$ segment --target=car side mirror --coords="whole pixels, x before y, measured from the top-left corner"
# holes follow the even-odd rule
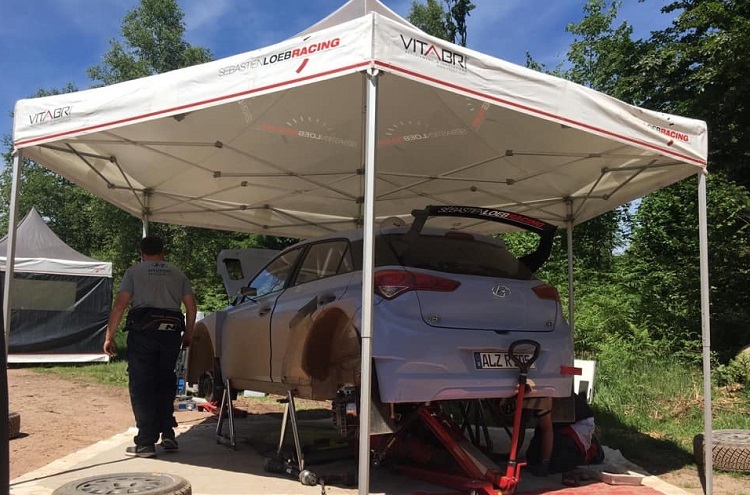
[[[243,302],[248,299],[254,301],[257,294],[257,289],[252,287],[243,287],[238,290],[236,295],[231,303],[231,306],[235,306]]]
[[[257,296],[257,289],[253,287],[242,287],[240,291],[241,296],[253,298]]]

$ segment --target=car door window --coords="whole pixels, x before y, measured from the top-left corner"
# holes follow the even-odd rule
[[[353,270],[353,264],[351,256],[351,252],[348,240],[337,240],[314,244],[308,249],[295,280],[294,285],[298,285],[342,273],[346,273]]]
[[[296,249],[281,255],[272,261],[250,282],[249,287],[257,289],[255,297],[259,297],[284,289],[290,274],[294,267],[295,262],[302,249]]]

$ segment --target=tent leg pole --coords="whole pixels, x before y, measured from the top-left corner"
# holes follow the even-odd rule
[[[14,269],[16,242],[16,236],[18,205],[18,201],[21,173],[23,162],[21,153],[17,152],[13,158],[12,183],[10,202],[8,228],[8,239],[6,257],[5,277],[3,291],[3,310],[5,341],[5,352],[7,358],[9,347],[9,337],[11,317],[11,289],[14,276]]]
[[[573,261],[573,217],[572,200],[568,199],[566,201],[569,211],[566,221],[567,249],[568,281],[568,320],[572,335],[574,335],[575,325],[574,306],[574,284]]]
[[[713,470],[712,453],[713,449],[712,430],[712,401],[710,351],[710,322],[709,277],[708,258],[706,182],[706,175],[705,171],[699,175],[698,193],[699,215],[700,276],[701,315],[703,359],[704,395],[704,457],[705,479],[705,495],[713,495]]]
[[[369,494],[370,454],[370,429],[372,370],[372,342],[374,283],[374,231],[376,147],[375,143],[378,76],[376,71],[366,74],[366,94],[367,102],[365,118],[365,152],[364,161],[365,169],[364,219],[363,232],[364,238],[363,253],[361,345],[361,371],[359,429],[359,440],[358,491],[359,495]]]
[[[6,251],[6,267],[3,291],[2,312],[0,312],[3,325],[2,341],[0,351],[0,372],[2,376],[0,380],[0,417],[6,418],[9,414],[8,379],[7,370],[7,359],[9,347],[9,335],[11,316],[11,289],[14,276],[14,270],[18,201],[18,195],[23,158],[18,150],[13,156],[12,184],[8,217],[8,239]],[[8,429],[3,425],[4,429],[0,436],[0,486],[5,494],[8,490],[10,478],[9,435]]]
[[[150,200],[151,194],[147,191],[144,195],[144,209],[142,219],[142,237],[146,238],[145,237],[149,235],[149,222]]]

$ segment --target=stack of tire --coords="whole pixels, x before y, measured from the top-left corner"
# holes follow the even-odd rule
[[[712,430],[712,456],[713,468],[725,471],[729,471],[750,472],[750,430],[729,429],[725,430]],[[699,434],[694,437],[693,444],[695,460],[699,465],[703,464],[705,459],[704,434]]]
[[[20,414],[16,412],[9,412],[8,419],[9,439],[17,438],[20,434],[20,425],[21,423],[20,418]]]

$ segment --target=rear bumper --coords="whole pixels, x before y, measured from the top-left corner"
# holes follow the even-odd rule
[[[497,333],[493,331],[440,329],[421,324],[415,324],[414,320],[400,320],[392,314],[378,320],[376,310],[373,340],[373,362],[382,402],[399,403],[510,397],[516,393],[518,384],[518,369],[481,370],[475,367],[474,352],[507,350],[512,342],[521,339],[533,339],[541,345],[540,356],[528,374],[529,396],[552,397],[568,397],[572,394],[573,376],[561,374],[561,366],[573,366],[573,346],[569,328],[564,321],[558,321],[554,332],[517,332]],[[378,324],[379,321],[387,322],[387,326]]]
[[[517,392],[518,374],[517,370],[497,370],[489,373],[484,371],[485,377],[476,376],[473,370],[463,371],[436,371],[432,373],[410,373],[396,362],[375,359],[374,364],[378,379],[381,401],[386,403],[423,402],[449,400],[462,400],[511,397]],[[572,377],[559,375],[559,366],[557,377],[545,372],[543,377],[530,371],[528,383],[532,388],[527,397],[567,397],[571,394],[573,382]]]

